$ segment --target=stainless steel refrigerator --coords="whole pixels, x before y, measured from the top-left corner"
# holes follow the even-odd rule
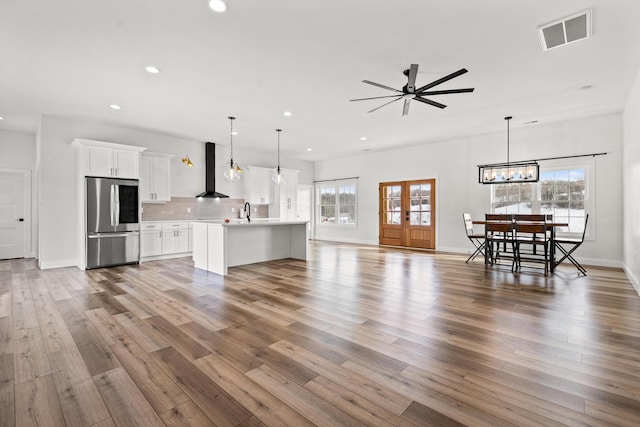
[[[85,177],[86,203],[86,269],[136,263],[139,263],[139,204],[138,181],[121,179]]]

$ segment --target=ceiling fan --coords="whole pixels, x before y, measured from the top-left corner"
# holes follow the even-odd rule
[[[416,89],[415,83],[418,69],[418,64],[411,64],[409,69],[403,71],[403,73],[408,79],[407,84],[400,90],[364,79],[362,82],[397,93],[393,95],[354,99],[349,101],[358,101],[389,98],[395,98],[367,112],[369,113],[373,112],[383,107],[399,100],[404,99],[403,116],[407,115],[409,111],[410,101],[414,100],[440,108],[447,108],[444,104],[425,98],[425,96],[430,96],[460,93],[469,93],[474,91],[474,88],[439,90],[428,90],[434,87],[468,72],[469,71],[464,68]]]

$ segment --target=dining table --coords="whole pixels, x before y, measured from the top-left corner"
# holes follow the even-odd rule
[[[549,244],[549,257],[550,261],[549,266],[550,272],[553,273],[556,267],[559,263],[556,264],[555,259],[555,249],[556,245],[555,241],[556,233],[556,228],[564,227],[568,227],[570,225],[565,222],[561,222],[545,221],[544,224],[550,229]],[[485,225],[489,223],[503,223],[506,221],[480,220],[475,220],[471,222],[475,225]],[[515,224],[519,222],[518,220],[510,220]],[[485,254],[485,264],[488,264],[488,260]],[[533,221],[522,221],[530,224]]]

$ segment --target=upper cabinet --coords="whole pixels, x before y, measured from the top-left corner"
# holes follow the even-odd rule
[[[139,179],[140,175],[140,152],[144,151],[146,148],[106,142],[80,139],[77,139],[72,143],[79,148],[79,162],[78,166],[82,176],[112,177],[132,179]]]
[[[245,200],[252,204],[270,204],[272,201],[272,182],[273,168],[269,168],[253,166],[247,166],[243,172],[245,175],[244,180]]]
[[[171,200],[171,184],[170,159],[175,156],[166,154],[146,152],[141,155],[140,192],[141,202],[166,202]]]
[[[275,218],[291,221],[296,220],[296,206],[298,177],[299,171],[286,169],[280,169],[285,182],[279,185],[274,185],[273,196],[274,194],[273,201],[270,205],[269,210],[269,216]]]

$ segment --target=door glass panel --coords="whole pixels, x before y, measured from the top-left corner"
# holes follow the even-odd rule
[[[382,202],[383,212],[383,224],[392,224],[397,225],[401,224],[401,186],[397,185],[393,185],[391,186],[384,186],[382,192],[383,198]],[[350,221],[351,218],[343,217],[344,213],[341,213],[341,221]]]
[[[420,212],[411,212],[410,219],[410,224],[413,225],[420,225]]]
[[[431,184],[412,184],[410,187],[410,199],[409,203],[411,212],[410,219],[410,225],[422,225],[429,226],[431,223],[431,217],[429,213],[431,209]]]
[[[429,212],[422,212],[421,217],[421,225],[430,226],[431,224],[431,213]]]

